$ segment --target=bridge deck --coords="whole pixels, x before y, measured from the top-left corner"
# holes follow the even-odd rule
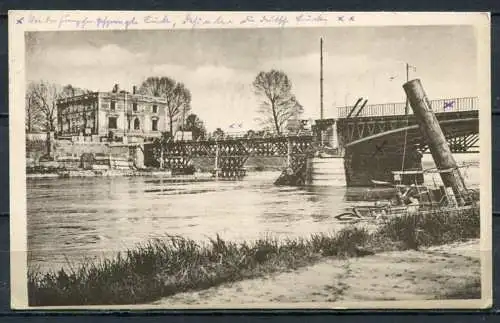
[[[422,141],[415,116],[411,115],[404,116],[398,115],[391,115],[387,116],[369,116],[353,118],[342,118],[337,120],[337,131],[345,147],[357,144],[368,143],[374,144],[375,140],[396,141],[401,140],[401,134],[409,129],[407,140],[413,142]],[[479,112],[476,110],[469,111],[448,112],[436,113],[436,116],[442,126],[447,138],[452,138],[459,136],[466,136],[479,133]]]

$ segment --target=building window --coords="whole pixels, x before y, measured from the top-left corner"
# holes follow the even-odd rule
[[[111,101],[110,107],[111,111],[115,111],[116,107],[116,102],[115,101]]]
[[[140,130],[140,122],[138,118],[135,118],[134,123],[134,130]]]
[[[108,120],[108,128],[111,129],[117,129],[117,118],[115,117],[109,117]]]
[[[152,122],[152,130],[154,131],[158,131],[158,121],[157,119],[153,119]]]
[[[158,111],[158,106],[157,105],[153,105],[152,107],[152,111],[153,113],[157,113]]]
[[[133,112],[137,112],[138,108],[138,107],[137,103],[133,103]]]

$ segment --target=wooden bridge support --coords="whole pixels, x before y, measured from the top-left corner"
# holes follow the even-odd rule
[[[239,179],[243,178],[246,174],[246,170],[244,166],[249,156],[246,149],[243,145],[239,145],[234,143],[215,143],[215,160],[214,169],[213,173],[216,178],[225,179]]]
[[[215,157],[213,175],[221,179],[240,179],[246,175],[245,164],[248,158],[253,156],[266,157],[287,157],[286,170],[282,173],[288,178],[285,182],[277,181],[286,185],[306,185],[310,180],[308,164],[315,150],[314,138],[312,134],[303,135],[254,138],[231,138],[215,141],[211,140],[178,142],[172,141],[160,144],[153,144],[149,149],[152,161],[161,160],[155,164],[150,161],[152,167],[164,166],[171,169],[174,174],[184,174],[194,171],[190,163],[193,157]]]
[[[311,184],[311,167],[310,162],[315,150],[311,142],[307,141],[293,141],[288,138],[287,145],[287,163],[286,168],[275,182],[276,185],[280,185],[299,186]]]
[[[163,165],[171,170],[173,175],[180,174],[186,174],[190,165],[191,158],[188,156],[167,156],[164,160],[164,161]]]
[[[401,151],[400,147],[396,148],[386,147],[383,148],[377,147],[371,149],[366,146],[363,145],[359,146],[348,147],[345,152],[344,159],[344,164],[346,181],[347,187],[368,187],[373,185],[372,180],[389,182],[393,182],[394,178],[393,171],[410,170],[422,170],[422,154],[413,146],[407,147],[405,151]],[[424,179],[416,177],[416,184],[421,184]]]

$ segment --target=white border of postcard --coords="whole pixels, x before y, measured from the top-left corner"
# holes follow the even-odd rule
[[[9,93],[10,131],[10,224],[11,266],[11,306],[15,309],[226,309],[429,309],[469,309],[486,308],[492,306],[492,220],[491,123],[490,54],[490,14],[485,12],[479,13],[429,13],[387,12],[373,13],[351,12],[172,12],[68,11],[9,11],[9,77],[10,89]],[[24,109],[25,79],[25,45],[24,32],[29,31],[87,30],[136,30],[206,28],[282,28],[299,27],[312,28],[316,27],[385,26],[445,25],[471,25],[475,27],[478,47],[478,82],[482,85],[479,97],[480,125],[480,137],[481,189],[480,193],[481,231],[480,247],[481,251],[481,299],[473,300],[399,301],[375,301],[340,303],[273,303],[238,305],[232,306],[213,304],[209,306],[187,306],[172,308],[148,305],[48,307],[28,307],[27,276],[27,241]],[[198,18],[199,23],[181,24],[187,13]],[[168,20],[159,18],[168,15]],[[101,18],[100,23],[96,23],[97,17]]]

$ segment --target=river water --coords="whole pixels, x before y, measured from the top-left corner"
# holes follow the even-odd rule
[[[27,184],[28,230],[29,265],[42,270],[56,269],[71,264],[76,265],[85,259],[108,257],[151,239],[163,237],[167,234],[180,235],[205,242],[219,234],[222,238],[235,241],[252,240],[267,236],[280,237],[307,237],[313,233],[334,231],[344,226],[333,217],[353,204],[345,201],[346,190],[343,176],[342,159],[338,159],[339,180],[326,187],[295,188],[274,186],[273,182],[280,173],[266,172],[251,173],[242,181],[173,182],[167,178],[135,177],[111,177],[48,179],[30,179]],[[464,170],[464,177],[469,185],[477,186],[479,182],[478,154],[467,154],[457,158],[458,162],[476,162],[476,166],[472,166]],[[425,155],[423,167],[432,167],[432,160]]]

